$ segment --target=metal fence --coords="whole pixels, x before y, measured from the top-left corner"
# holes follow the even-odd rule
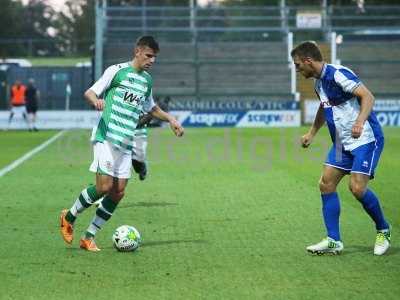
[[[92,82],[91,68],[83,67],[15,67],[11,66],[7,71],[3,72],[3,78],[8,85],[3,87],[3,97],[0,98],[0,109],[7,109],[9,104],[9,98],[8,91],[10,87],[16,80],[20,80],[22,83],[27,84],[29,78],[33,78],[40,93],[39,110],[68,110],[89,109],[89,105],[84,101],[83,94],[85,90],[89,87]],[[71,93],[67,93],[67,84],[71,89]]]
[[[112,64],[131,59],[135,39],[144,34],[155,35],[160,42],[161,50],[157,63],[151,72],[155,79],[155,91],[156,95],[180,98],[205,99],[209,97],[244,97],[279,99],[293,99],[290,64],[288,58],[288,51],[291,39],[287,31],[275,28],[280,26],[280,11],[273,7],[216,9],[179,7],[146,7],[142,9],[135,7],[105,7],[97,10],[98,37],[96,46],[97,56],[97,77],[104,68]],[[275,14],[268,19],[270,31],[266,30],[265,18],[264,14]],[[244,15],[243,9],[251,15]]]
[[[365,6],[365,12],[357,11],[355,6],[343,6],[325,5],[309,7],[299,6],[257,6],[167,7],[135,6],[113,7],[97,5],[96,10],[96,79],[108,65],[131,59],[135,39],[144,34],[154,35],[160,41],[161,51],[157,62],[151,72],[155,79],[155,95],[159,97],[169,96],[175,99],[243,99],[290,100],[296,98],[296,84],[289,52],[293,42],[308,39],[326,41],[336,31],[336,40],[331,44],[338,60],[356,71],[374,93],[388,97],[400,95],[400,57],[399,53],[400,39],[400,6]],[[83,109],[88,107],[82,99],[83,92],[92,82],[90,68],[37,67],[31,68],[9,68],[6,78],[9,85],[17,78],[26,82],[29,77],[35,78],[42,95],[41,109]],[[45,41],[14,41],[8,40],[3,43],[24,43],[21,48],[35,55],[35,44]],[[69,105],[66,105],[66,85],[69,81],[72,89]],[[7,108],[7,98],[0,95],[0,108]]]
[[[328,41],[332,32],[348,37],[359,32],[391,32],[394,39],[400,32],[400,6],[366,6],[363,12],[358,11],[355,6],[344,6],[324,5],[328,1],[322,1],[322,6],[251,6],[167,7],[133,6],[116,7],[96,6],[96,76],[98,77],[107,65],[131,59],[135,39],[141,35],[148,34],[156,36],[161,45],[161,53],[152,73],[155,78],[155,94],[177,97],[192,97],[200,100],[209,97],[247,97],[294,99],[296,91],[293,87],[293,71],[288,53],[291,45],[290,33],[294,33],[294,41],[313,39],[319,41]],[[373,82],[365,62],[362,69],[356,65],[357,50],[351,54],[344,53],[352,53],[351,39],[346,38],[337,51],[338,58],[361,72],[373,86],[383,82],[389,82],[387,78],[397,75],[396,70],[391,70],[389,75]],[[381,70],[391,68],[399,62],[395,55],[390,58],[379,62]],[[382,55],[391,50],[389,43],[381,44],[377,43],[372,47],[377,47]],[[399,93],[394,82],[387,87],[390,92]],[[378,63],[373,61],[373,57],[368,57],[371,66]],[[353,55],[354,59],[347,59]]]
[[[358,74],[361,79],[376,96],[380,98],[398,98],[400,94],[400,50],[400,36],[389,33],[383,34],[374,34],[368,31],[366,35],[362,30],[359,34],[349,34],[343,33],[337,35],[337,57],[340,63],[348,66]]]

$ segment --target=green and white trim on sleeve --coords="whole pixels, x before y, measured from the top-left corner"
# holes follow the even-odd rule
[[[95,92],[98,97],[104,92],[105,107],[98,124],[95,128],[93,137],[93,141],[102,142],[106,140],[114,145],[124,152],[130,153],[132,150],[132,144],[141,111],[149,112],[155,105],[152,95],[152,79],[150,74],[145,71],[138,72],[130,63],[124,63],[111,66],[105,71],[103,75],[90,89]]]

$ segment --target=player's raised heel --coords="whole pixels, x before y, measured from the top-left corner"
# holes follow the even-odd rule
[[[88,251],[95,252],[101,251],[102,250],[98,248],[93,238],[81,238],[80,241],[80,248],[81,248]]]
[[[69,210],[65,209],[61,211],[60,218],[60,231],[63,238],[66,243],[71,244],[73,240],[73,225],[66,220],[65,216],[67,215],[68,211]]]
[[[333,255],[337,255],[341,253],[344,247],[342,242],[334,240],[328,237],[316,244],[307,247],[306,250],[310,253],[320,255],[329,254]]]
[[[387,252],[387,251],[390,247],[391,234],[391,230],[389,229],[385,229],[387,230],[381,230],[377,232],[377,234],[374,249],[374,255],[378,255],[378,256],[382,255]]]

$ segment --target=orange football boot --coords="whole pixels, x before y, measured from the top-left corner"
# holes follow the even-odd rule
[[[63,238],[66,243],[71,244],[73,239],[73,225],[66,220],[65,217],[69,210],[65,209],[61,211],[60,218],[60,231]]]
[[[93,238],[81,238],[80,241],[80,248],[87,250],[87,251],[96,252],[100,251],[101,249],[98,248]]]

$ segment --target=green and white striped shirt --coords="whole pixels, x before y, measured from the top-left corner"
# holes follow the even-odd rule
[[[133,136],[138,137],[148,137],[148,128],[146,127],[138,129],[135,130],[135,135]]]
[[[131,153],[132,149],[132,144],[139,116],[142,111],[146,112],[150,112],[155,105],[152,95],[152,79],[150,74],[145,71],[138,72],[130,63],[123,63],[110,66],[106,70],[102,76],[90,89],[98,96],[104,93],[105,107],[98,124],[93,131],[92,140],[99,142],[106,140],[114,145],[124,152]]]

